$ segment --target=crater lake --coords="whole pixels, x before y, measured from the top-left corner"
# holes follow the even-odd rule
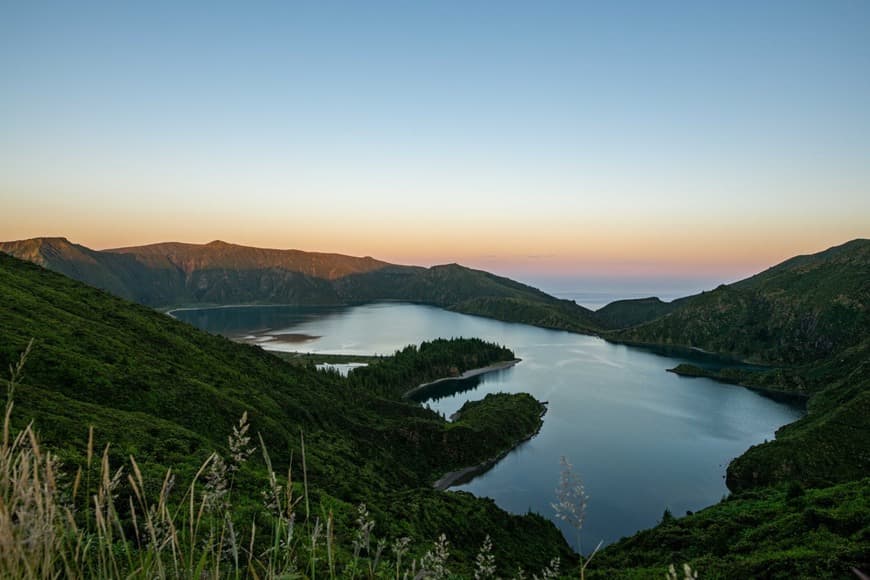
[[[667,508],[675,517],[709,506],[728,494],[724,479],[727,463],[753,445],[773,438],[777,428],[798,419],[804,413],[803,404],[772,399],[755,391],[702,378],[684,378],[665,371],[682,362],[717,364],[688,354],[664,356],[650,350],[609,343],[600,338],[465,315],[433,307],[401,303],[382,303],[351,307],[306,308],[278,306],[177,309],[170,314],[205,330],[272,350],[359,355],[388,355],[407,345],[437,338],[476,337],[508,346],[523,361],[513,367],[464,380],[443,382],[421,402],[449,418],[465,403],[495,392],[526,392],[549,405],[540,434],[516,448],[487,471],[451,489],[491,498],[502,508],[513,513],[537,512],[555,521],[570,543],[588,553],[600,540],[607,544],[657,523]],[[559,479],[561,455],[567,457],[583,480],[590,499],[581,539],[554,518],[553,504]]]

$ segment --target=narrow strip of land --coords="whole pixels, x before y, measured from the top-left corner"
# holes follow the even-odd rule
[[[408,399],[432,386],[443,382],[466,379],[488,373],[513,367],[522,360],[520,358],[507,361],[502,361],[480,368],[468,370],[456,376],[440,378],[429,382],[423,383],[409,390],[403,394],[403,398]]]

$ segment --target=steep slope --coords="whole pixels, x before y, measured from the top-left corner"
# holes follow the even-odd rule
[[[39,238],[34,240],[0,243],[0,251],[34,262],[115,294],[153,307],[204,304],[266,304],[321,305],[354,304],[383,300],[412,301],[500,319],[592,333],[598,328],[592,312],[571,302],[557,299],[529,286],[501,277],[455,264],[427,268],[394,265],[374,259],[298,251],[251,248],[218,241],[203,245],[168,243],[103,251],[93,251],[60,238]]]
[[[679,308],[661,318],[637,327],[613,333],[613,339],[627,342],[687,346],[731,355],[747,360],[781,364],[798,364],[821,359],[858,343],[870,327],[870,240],[855,240],[817,254],[791,259],[749,279],[686,299]]]
[[[136,299],[137,297],[131,282],[141,275],[144,270],[134,258],[105,254],[71,242],[65,238],[54,238],[39,238],[9,242],[0,242],[0,251],[31,262],[61,273],[71,278],[84,281],[92,285],[127,299]]]
[[[485,460],[500,451],[506,442],[522,437],[541,413],[526,395],[480,403],[510,408],[522,420],[510,421],[511,413],[504,413],[502,422],[476,423],[474,417],[449,425],[429,410],[359,388],[336,375],[286,363],[256,347],[242,345],[203,332],[150,309],[120,299],[37,266],[0,253],[0,363],[5,369],[33,336],[37,339],[15,398],[15,419],[19,427],[33,419],[45,443],[73,467],[81,462],[89,425],[93,424],[98,447],[111,442],[112,460],[121,463],[134,454],[153,486],[163,469],[170,466],[182,478],[191,476],[202,459],[214,449],[226,452],[226,435],[244,411],[248,413],[254,432],[261,433],[281,472],[293,460],[294,473],[302,473],[300,431],[305,435],[308,480],[315,499],[349,512],[349,502],[366,501],[384,532],[430,540],[437,532],[446,531],[456,546],[469,546],[468,560],[487,532],[502,543],[504,561],[540,569],[555,554],[571,555],[556,528],[539,516],[509,517],[491,502],[463,494],[434,492],[429,485],[442,473]],[[390,510],[397,497],[427,507],[417,518],[401,518]],[[261,505],[262,484],[255,471],[245,476],[251,509]],[[439,346],[446,357],[464,355],[475,346],[447,341]],[[451,512],[466,513],[471,527],[452,529]],[[490,356],[513,356],[498,348]]]
[[[727,483],[730,489],[737,490],[795,482],[808,486],[819,486],[848,481],[863,477],[870,473],[870,337],[860,344],[840,352],[834,357],[819,363],[813,363],[794,370],[790,378],[804,383],[809,391],[815,393],[809,401],[807,415],[798,421],[782,427],[777,432],[775,440],[752,447],[728,466]]]

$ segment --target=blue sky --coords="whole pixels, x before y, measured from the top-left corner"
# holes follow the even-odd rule
[[[870,3],[862,1],[792,2],[550,2],[2,3],[0,9],[0,188],[2,239],[60,233],[90,246],[107,247],[172,239],[203,242],[219,238],[246,244],[368,254],[403,262],[459,261],[518,276],[702,276],[727,280],[784,258],[869,234],[870,219]]]

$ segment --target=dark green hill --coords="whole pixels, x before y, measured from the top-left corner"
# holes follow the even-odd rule
[[[560,300],[531,287],[503,277],[453,264],[428,268],[394,265],[368,257],[359,258],[335,254],[253,248],[216,241],[205,245],[169,243],[102,251],[94,251],[61,238],[38,238],[30,240],[0,243],[0,251],[31,261],[122,297],[153,307],[185,305],[260,304],[317,305],[357,304],[382,300],[398,300],[429,304],[462,312],[512,321],[593,333],[598,327],[592,312],[569,301]]]
[[[870,474],[870,339],[866,339],[860,344],[842,351],[830,359],[783,372],[779,371],[786,388],[791,384],[799,383],[813,395],[808,402],[808,414],[800,420],[779,429],[774,440],[751,448],[729,465],[727,482],[730,489],[735,490],[792,482],[816,486],[853,480]],[[752,383],[753,377],[747,377],[747,382]]]
[[[650,298],[619,300],[608,304],[594,313],[596,321],[605,329],[621,329],[633,327],[662,317],[672,312],[681,306],[688,299],[685,298],[668,302],[664,302],[655,296]]]
[[[686,562],[699,572],[699,578],[728,580],[736,578],[800,579],[856,578],[851,569],[867,571],[870,567],[870,478],[819,489],[804,489],[798,485],[762,489],[735,495],[716,505],[691,515],[667,514],[659,525],[613,544],[598,555],[586,578],[661,579],[671,563],[679,569]]]
[[[699,348],[752,361],[781,364],[799,364],[822,359],[858,343],[867,336],[870,320],[870,240],[856,240],[814,255],[794,258],[746,280],[688,298],[674,311],[661,318],[637,327],[613,333],[611,337],[616,340],[636,343],[674,345]]]
[[[33,420],[47,447],[53,448],[72,469],[82,460],[89,424],[94,426],[98,448],[111,441],[113,461],[122,462],[134,454],[154,483],[167,466],[185,479],[213,449],[224,451],[231,427],[246,410],[254,431],[262,434],[280,473],[293,458],[294,473],[302,473],[300,431],[305,433],[308,480],[313,487],[312,498],[350,509],[350,502],[367,502],[382,532],[429,541],[443,530],[467,561],[486,534],[493,536],[502,562],[540,569],[555,554],[571,557],[558,529],[539,516],[509,516],[489,502],[467,494],[436,492],[430,484],[444,472],[485,461],[538,427],[541,406],[526,395],[513,395],[481,401],[483,408],[498,406],[500,421],[483,412],[449,425],[433,412],[389,394],[401,390],[393,384],[370,390],[334,374],[289,364],[257,347],[242,345],[200,331],[146,307],[130,303],[30,263],[0,253],[0,364],[6,369],[33,336],[37,339],[15,398],[15,422],[20,426]],[[513,358],[513,352],[493,345],[460,340],[440,342],[433,346],[442,362],[454,357],[459,371],[466,365]],[[249,510],[261,505],[258,471],[252,467],[244,489],[250,489]],[[423,510],[403,518],[392,511],[393,503],[411,498]],[[410,350],[398,364],[388,357],[379,364],[415,367],[416,359]],[[450,526],[454,511],[468,518],[465,526]]]

